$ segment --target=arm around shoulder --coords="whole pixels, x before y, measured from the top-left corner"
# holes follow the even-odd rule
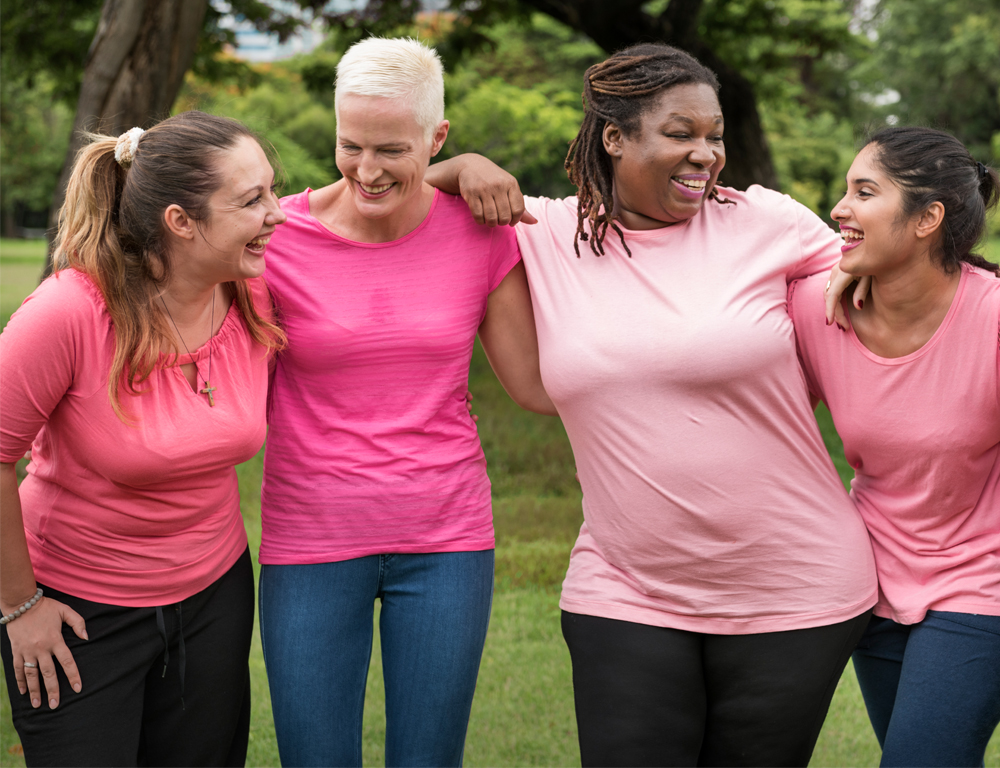
[[[544,388],[540,375],[538,346],[530,295],[523,262],[518,262],[507,274],[496,289],[489,295],[486,316],[479,328],[479,336],[488,359],[503,387],[517,404],[527,410],[548,415],[557,415],[556,409]]]

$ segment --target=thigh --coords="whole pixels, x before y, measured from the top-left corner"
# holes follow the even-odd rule
[[[911,627],[899,681],[898,693],[885,741],[882,766],[976,766],[982,764],[986,747],[1000,719],[1000,617],[931,611],[923,621]]]
[[[468,722],[490,616],[494,568],[494,550],[468,552],[386,555],[381,597],[380,631],[386,696],[386,765],[456,766],[461,764]]]
[[[5,627],[2,633],[2,653],[14,724],[21,739],[27,765],[136,766],[139,756],[145,678],[162,651],[162,643],[157,631],[153,609],[123,607],[91,602],[43,586],[47,595],[68,605],[85,618],[89,641],[80,640],[69,628],[64,626],[64,637],[80,670],[82,685],[80,694],[73,691],[59,665],[60,705],[52,711],[45,702],[38,710],[31,707],[27,695],[19,695],[13,673],[10,645]]]
[[[855,671],[869,717],[880,746],[883,746],[895,703],[910,627],[899,624],[887,618],[873,616],[852,657]]]
[[[707,724],[699,764],[706,766],[807,766],[833,695],[850,655],[864,631],[871,611],[860,616],[834,625],[790,631],[744,635],[714,635],[705,637],[705,664],[707,687]]]
[[[249,730],[250,696],[248,663],[254,618],[254,589],[252,564],[248,550],[231,569],[206,589],[179,603],[162,609],[167,639],[167,651],[148,674],[145,687],[141,752],[144,764],[151,766],[244,766]]]
[[[363,706],[372,642],[374,605],[380,577],[380,557],[374,556],[332,563],[301,565],[262,565],[260,579],[260,618],[262,642],[280,756],[283,765],[360,765]]]
[[[574,692],[582,762],[583,766],[693,766],[697,762],[704,727],[706,698],[702,665],[702,634],[565,612],[562,616],[562,628],[572,659]]]

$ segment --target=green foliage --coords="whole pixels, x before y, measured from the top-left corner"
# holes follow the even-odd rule
[[[30,79],[6,78],[0,79],[0,206],[9,216],[17,206],[30,210],[44,210],[48,208],[66,152],[73,116],[69,107],[56,96],[58,86],[43,74]]]
[[[981,161],[1000,162],[995,136],[1000,132],[1000,0],[881,0],[868,28],[877,41],[873,54],[859,65],[856,75],[871,82],[873,95],[890,88],[899,93],[899,101],[875,109],[877,116],[894,115],[902,124],[922,124],[953,131]]]

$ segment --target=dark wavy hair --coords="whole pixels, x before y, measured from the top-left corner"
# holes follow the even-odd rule
[[[934,202],[940,202],[944,207],[945,213],[934,255],[946,273],[954,273],[963,261],[999,275],[1000,267],[972,251],[985,235],[987,213],[997,206],[1000,195],[1000,179],[996,170],[976,161],[958,139],[943,131],[922,127],[886,127],[869,136],[863,145],[874,147],[873,161],[901,190],[902,201],[901,220],[906,220],[923,211]]]
[[[627,253],[631,256],[621,230],[613,220],[613,176],[611,160],[603,146],[603,130],[608,123],[615,125],[629,138],[641,127],[641,119],[662,92],[677,85],[707,84],[718,94],[720,86],[715,74],[687,52],[667,45],[650,43],[631,46],[586,70],[582,97],[585,113],[579,132],[571,144],[564,164],[571,182],[578,186],[578,225],[574,240],[574,249],[579,258],[579,240],[588,241],[583,222],[589,221],[592,234],[590,249],[597,255],[604,254],[603,243],[609,225],[617,232]],[[714,188],[710,193],[710,199],[720,201]]]

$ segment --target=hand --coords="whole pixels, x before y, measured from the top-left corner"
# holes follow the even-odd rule
[[[476,222],[489,226],[506,225],[513,226],[519,222],[526,224],[533,224],[538,222],[525,208],[524,199],[517,181],[512,175],[487,159],[477,155],[463,156],[462,170],[458,174],[459,188]]]
[[[839,265],[835,265],[831,271],[827,285],[824,292],[826,307],[826,322],[829,326],[835,321],[840,328],[845,331],[850,328],[849,320],[842,306],[841,299],[844,293],[851,284],[857,281],[853,296],[853,304],[858,310],[862,309],[864,301],[870,290],[871,280],[870,276],[856,277],[840,270]]]
[[[68,624],[80,639],[88,640],[84,619],[76,612],[61,602],[43,596],[34,606],[15,620],[6,625],[12,650],[14,671],[20,694],[30,693],[32,707],[37,708],[41,706],[41,683],[43,681],[50,708],[55,709],[59,703],[60,695],[55,660],[61,665],[73,690],[79,693],[82,689],[82,681],[74,659],[62,636],[62,623]],[[25,668],[25,662],[38,666]]]
[[[473,422],[478,422],[478,415],[472,413],[471,409],[472,407],[473,394],[467,390],[466,395],[466,408],[470,415]]]

